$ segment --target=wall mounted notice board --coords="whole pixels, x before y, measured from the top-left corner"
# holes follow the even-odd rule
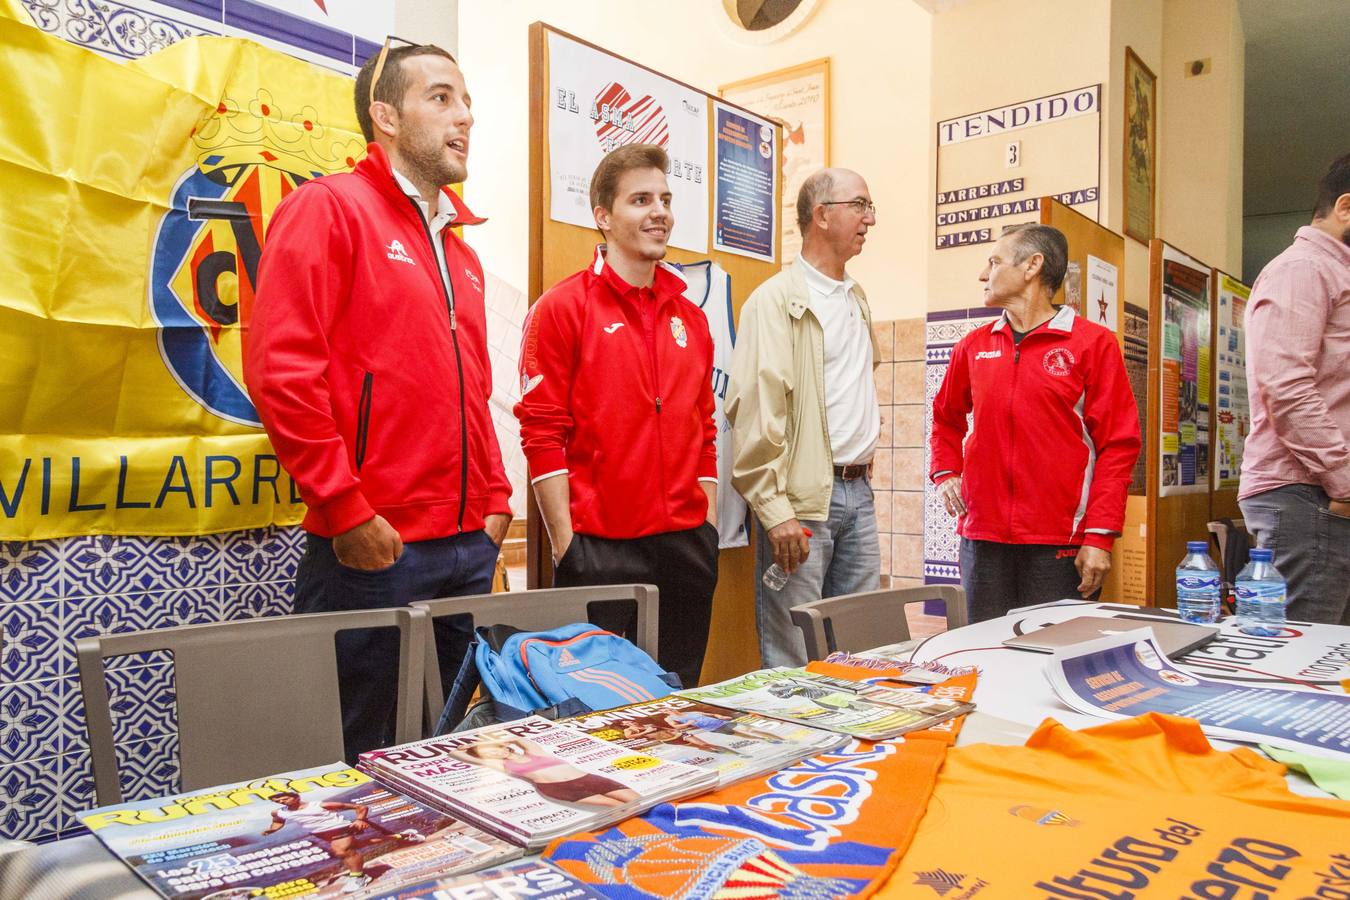
[[[755,287],[779,271],[781,223],[772,214],[762,219],[745,196],[769,187],[746,176],[758,153],[770,171],[781,172],[782,129],[741,108],[538,21],[530,26],[529,56],[530,190],[528,295],[532,304],[546,289],[589,264],[601,236],[589,223],[584,168],[617,144],[643,141],[663,144],[680,170],[670,172],[676,222],[666,260],[684,264],[710,259],[729,274],[734,315]],[[722,551],[708,651],[701,681],[719,681],[755,668],[759,665],[754,613],[754,561],[753,546]],[[548,587],[552,580],[551,547],[532,493],[528,505],[528,588]],[[550,157],[550,116],[586,117],[594,126],[597,145],[558,147],[559,172]],[[724,179],[721,203],[716,195],[719,128],[723,134],[723,161],[726,166],[727,142],[745,146],[744,163]],[[565,86],[550,67],[552,54],[555,63],[578,67],[575,89]],[[781,210],[781,182],[773,176],[769,209]],[[706,148],[690,146],[700,129],[706,130]],[[766,132],[741,128],[747,120],[768,127]]]
[[[1149,375],[1148,427],[1143,435],[1148,469],[1148,538],[1150,555],[1148,596],[1156,606],[1175,607],[1175,567],[1184,555],[1186,541],[1208,539],[1214,459],[1213,309],[1212,268],[1157,238],[1150,242]]]

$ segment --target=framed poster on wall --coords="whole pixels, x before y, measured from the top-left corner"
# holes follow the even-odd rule
[[[1154,238],[1157,177],[1157,103],[1156,76],[1128,46],[1125,61],[1125,115],[1124,140],[1123,230],[1126,235],[1144,243]]]
[[[719,89],[719,96],[778,122],[783,126],[782,180],[783,184],[781,206],[782,235],[781,262],[785,266],[797,257],[801,241],[796,222],[795,203],[800,186],[809,174],[830,164],[829,58],[823,58],[725,85]]]

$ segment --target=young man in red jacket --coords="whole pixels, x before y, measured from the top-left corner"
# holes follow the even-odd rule
[[[665,151],[653,145],[629,145],[612,151],[598,164],[589,189],[597,226],[606,239],[589,266],[551,288],[533,306],[525,325],[520,362],[522,398],[515,408],[533,487],[553,546],[556,586],[651,582],[659,587],[658,662],[689,686],[696,685],[705,649],[717,572],[716,488],[717,466],[712,385],[713,346],[704,312],[684,297],[685,281],[662,262],[673,223]],[[624,627],[607,614],[599,624],[616,631]]]
[[[1064,235],[1050,225],[1026,224],[1006,228],[981,273],[986,305],[1004,310],[1000,318],[971,332],[957,344],[933,409],[931,476],[948,513],[959,517],[961,577],[973,622],[1001,616],[1014,607],[1097,593],[1110,566],[1110,548],[1122,529],[1131,471],[1141,447],[1137,410],[1114,333],[1050,302],[1065,277],[1068,247]],[[973,412],[973,431],[967,441],[967,417]]]
[[[267,231],[256,301],[245,335],[245,381],[282,465],[294,476],[306,505],[307,548],[296,574],[296,613],[402,606],[417,599],[489,592],[500,541],[510,521],[509,488],[488,406],[492,383],[487,348],[482,268],[476,256],[450,226],[481,223],[446,185],[464,180],[472,117],[462,75],[451,55],[434,46],[387,48],[361,68],[355,87],[357,115],[369,144],[367,157],[350,173],[321,178],[299,187],[279,205]],[[397,641],[386,632],[347,632],[338,638],[339,669],[347,756],[392,743]],[[468,644],[467,628],[438,628],[443,678],[452,678]]]

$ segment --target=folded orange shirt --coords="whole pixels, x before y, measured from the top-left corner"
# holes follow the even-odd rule
[[[876,897],[953,899],[1058,898],[1081,900],[1152,898],[1350,898],[1350,802],[1293,795],[1282,778],[1286,768],[1244,747],[1225,752],[1214,750],[1194,720],[1150,714],[1076,732],[1047,719],[1022,747],[975,745],[951,749],[919,831],[901,863]]]

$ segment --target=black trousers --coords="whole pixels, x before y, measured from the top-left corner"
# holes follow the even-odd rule
[[[391,567],[373,572],[352,569],[338,564],[329,539],[308,534],[306,551],[296,573],[295,613],[304,613],[401,607],[418,600],[489,593],[499,549],[482,530],[438,539],[406,543],[399,559]],[[395,629],[383,628],[341,632],[336,641],[346,760],[354,764],[359,753],[393,744],[397,693],[398,637]],[[443,687],[448,692],[472,637],[467,615],[437,621],[434,625]]]
[[[658,650],[657,663],[667,670],[676,673],[687,688],[697,685],[706,649],[718,568],[718,534],[715,527],[706,523],[695,528],[630,539],[613,539],[577,534],[554,570],[554,586],[561,587],[632,583],[652,583],[659,589]],[[595,604],[590,621],[614,633],[632,635],[636,614],[631,604],[615,603]]]
[[[1005,615],[1010,609],[1064,599],[1082,599],[1077,589],[1082,580],[1074,564],[1079,548],[1073,546],[1008,544],[962,538],[959,551],[962,588],[967,596],[971,624]],[[1088,599],[1095,600],[1099,592]]]

